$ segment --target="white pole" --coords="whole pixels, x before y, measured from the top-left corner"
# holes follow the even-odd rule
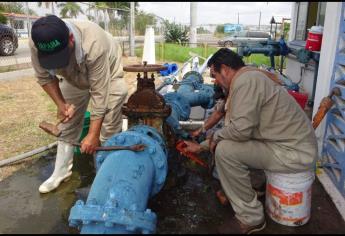
[[[135,17],[134,13],[135,7],[134,2],[130,2],[130,56],[135,56],[135,24]]]
[[[27,23],[28,35],[29,39],[30,38],[31,32],[31,22],[29,16],[29,11],[28,2],[25,2],[26,8]]]
[[[52,14],[55,15],[55,13],[54,2],[51,2]]]
[[[197,31],[196,27],[197,15],[197,2],[190,2],[190,38],[189,43],[190,41],[190,47],[195,48],[197,45]]]

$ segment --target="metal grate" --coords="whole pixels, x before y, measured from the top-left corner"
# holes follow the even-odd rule
[[[342,3],[342,11],[339,37],[337,43],[335,62],[331,82],[331,90],[338,87],[341,91],[341,95],[339,96],[334,95],[333,98],[335,105],[329,112],[327,116],[327,122],[322,154],[322,166],[342,195],[345,197],[345,36],[345,3]]]

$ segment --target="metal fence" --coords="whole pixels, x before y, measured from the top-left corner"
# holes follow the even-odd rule
[[[63,18],[75,18],[89,20],[96,23],[119,40],[123,48],[124,54],[128,54],[129,48],[129,9],[122,9],[106,8],[90,2],[79,2],[80,11],[73,15],[73,13],[68,11],[64,12],[64,7],[66,10],[66,5],[71,3],[43,2],[1,2],[2,9],[4,9],[1,13],[7,20],[6,25],[14,30],[12,34],[9,30],[1,31],[0,60],[0,73],[2,72],[31,67],[31,61],[30,52],[28,44],[32,24],[38,19],[43,16],[53,14]],[[143,37],[139,38],[137,44],[138,47],[143,44]]]
[[[120,43],[122,47],[124,56],[129,55],[130,43],[130,39],[129,35],[130,29],[130,12],[129,8],[122,9],[107,7],[103,5],[99,5],[101,2],[83,2],[73,3],[69,2],[65,3],[61,2],[0,2],[7,6],[3,14],[7,19],[7,25],[11,27],[14,31],[16,36],[10,38],[17,38],[17,44],[11,40],[6,40],[6,46],[15,49],[14,53],[8,53],[11,55],[0,55],[0,72],[8,71],[17,69],[28,68],[31,66],[30,50],[28,44],[28,39],[33,22],[39,18],[50,14],[54,14],[61,17],[83,19],[87,19],[98,24],[106,31],[113,35]],[[152,20],[147,20],[147,15],[138,10],[135,14],[136,27],[135,28],[135,43],[136,53],[140,52],[143,46],[145,29],[146,25],[150,24],[154,25],[155,31],[155,41],[159,46],[164,40],[164,19],[153,14],[148,18]],[[202,54],[207,54],[208,47],[218,47],[217,43],[218,39],[214,37],[213,33],[215,32],[216,25],[198,25],[198,47],[202,47],[204,51]],[[66,9],[66,4],[78,4],[80,11],[76,13],[67,12],[62,9]],[[161,59],[165,60],[164,49],[158,49],[163,51],[159,53]]]

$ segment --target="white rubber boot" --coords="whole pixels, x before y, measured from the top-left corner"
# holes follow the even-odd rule
[[[53,174],[46,181],[40,185],[39,190],[39,192],[43,193],[47,193],[55,189],[59,186],[62,181],[68,181],[70,176],[72,175],[73,158],[74,152],[74,146],[68,143],[62,141],[58,141],[57,152],[54,170]]]

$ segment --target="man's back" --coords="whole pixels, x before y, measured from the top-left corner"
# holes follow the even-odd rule
[[[231,134],[227,138],[237,141],[243,141],[251,139],[262,141],[268,144],[279,158],[284,162],[298,162],[303,161],[299,155],[310,150],[314,152],[317,146],[315,134],[310,121],[302,109],[283,87],[274,82],[261,72],[257,71],[246,71],[233,81],[226,106],[227,112],[225,119],[225,126],[230,127]],[[304,160],[310,162],[310,160]]]

